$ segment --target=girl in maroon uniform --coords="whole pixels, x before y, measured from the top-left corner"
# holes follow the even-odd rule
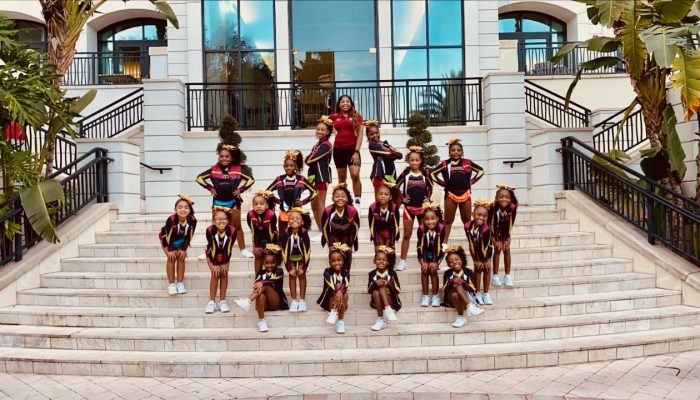
[[[279,176],[268,186],[267,190],[277,192],[276,203],[280,205],[279,224],[279,232],[286,231],[290,210],[295,207],[300,207],[310,202],[317,194],[316,190],[312,187],[301,173],[304,165],[302,154],[296,150],[289,150],[285,155],[283,163],[285,174]],[[302,199],[302,194],[306,191],[310,192],[306,198]]]
[[[488,200],[478,199],[475,203],[473,215],[474,219],[466,223],[464,227],[471,257],[474,261],[476,299],[477,303],[489,305],[493,304],[489,292],[491,280],[491,259],[493,252],[493,247],[491,243],[491,232],[487,223],[488,217],[488,210],[489,204]],[[483,292],[479,291],[482,286],[483,281]]]
[[[184,282],[186,251],[190,244],[195,230],[197,221],[194,215],[193,202],[189,196],[181,194],[175,204],[174,209],[175,213],[168,217],[165,224],[160,230],[159,235],[163,251],[167,258],[166,267],[167,278],[169,282],[168,290],[170,295],[182,294],[186,293]],[[177,284],[175,274],[177,266]]]
[[[375,247],[383,245],[395,248],[395,243],[399,236],[400,222],[400,208],[392,200],[392,195],[390,187],[391,183],[384,183],[378,188],[375,196],[376,202],[369,206],[368,218],[370,233],[370,240],[374,243]]]
[[[210,314],[214,312],[217,308],[223,313],[229,312],[230,308],[226,300],[226,293],[228,285],[228,278],[229,266],[233,245],[236,239],[236,235],[235,228],[229,224],[229,218],[230,210],[218,206],[214,206],[214,215],[213,224],[208,227],[205,234],[207,243],[205,251],[207,259],[207,263],[211,273],[210,286],[210,300],[206,306],[205,313]],[[220,300],[218,304],[215,302],[217,290],[219,288]]]
[[[478,308],[474,303],[474,296],[475,290],[473,282],[473,273],[467,267],[467,258],[464,249],[460,246],[451,246],[445,249],[446,255],[446,262],[449,268],[443,275],[443,299],[441,305],[448,308],[457,308],[458,315],[452,325],[453,327],[458,328],[465,326],[467,322],[463,312],[467,310],[467,316],[475,316],[480,314],[484,311]]]
[[[311,207],[318,231],[322,230],[321,217],[324,209],[328,183],[332,182],[332,178],[330,165],[332,154],[333,145],[329,140],[333,130],[333,122],[328,116],[322,115],[317,124],[315,134],[318,141],[304,161],[308,166],[308,181],[317,192],[317,196],[311,201]],[[322,235],[320,234],[312,239],[315,242],[321,242]]]
[[[280,234],[280,244],[282,248],[283,261],[288,272],[290,292],[292,299],[289,310],[291,312],[307,312],[307,307],[305,297],[307,284],[306,273],[308,269],[310,258],[310,242],[308,234],[308,230],[311,224],[310,216],[302,208],[294,208],[290,211],[289,218],[289,226]],[[299,283],[299,297],[297,294],[297,280]]]
[[[503,285],[510,287],[514,286],[510,275],[511,271],[511,254],[510,250],[511,236],[512,229],[515,222],[517,211],[518,201],[515,195],[515,190],[511,185],[499,184],[494,201],[489,208],[489,216],[488,223],[490,227],[492,235],[492,243],[494,247],[492,284],[495,286],[500,286],[501,282],[498,275],[500,256],[503,252],[505,270],[505,274],[503,280]]]
[[[322,217],[323,238],[322,243],[323,246],[339,243],[345,244],[352,249],[357,250],[359,245],[358,240],[358,233],[360,225],[359,216],[355,208],[351,206],[352,198],[347,188],[346,184],[338,184],[334,189],[332,194],[333,204],[329,205],[324,211]],[[351,254],[349,258],[351,261]]]
[[[349,268],[350,270],[350,261],[349,256],[352,251],[346,244],[336,244],[331,247],[329,255],[329,267],[324,270],[324,283],[322,292],[317,301],[321,308],[329,312],[326,323],[335,324],[336,329],[336,333],[342,334],[345,333],[344,315],[348,307],[348,292],[350,281]]]
[[[379,246],[376,251],[374,261],[376,268],[368,273],[368,292],[371,296],[370,301],[370,307],[375,308],[377,312],[378,318],[370,329],[377,331],[384,329],[387,324],[387,320],[392,321],[397,321],[396,313],[401,309],[402,305],[399,295],[401,289],[398,276],[394,270],[395,259],[395,253],[392,248],[385,246]]]
[[[259,189],[256,193],[252,200],[252,207],[247,214],[247,223],[251,232],[253,243],[253,252],[255,259],[254,264],[254,268],[256,275],[261,270],[263,261],[263,251],[268,243],[276,244],[278,238],[277,221],[274,210],[275,203],[273,193],[267,190]]]
[[[369,150],[374,162],[370,176],[376,195],[379,188],[385,182],[396,183],[396,169],[394,161],[403,158],[402,154],[393,147],[389,145],[387,141],[380,142],[380,134],[378,121],[372,120],[368,120],[364,122],[368,143]]]
[[[443,246],[445,235],[445,227],[442,222],[442,211],[437,203],[424,203],[423,220],[417,230],[417,255],[421,270],[421,279],[422,293],[421,306],[426,307],[431,306],[436,307],[440,307],[438,270],[440,263],[444,255]],[[432,283],[432,291],[429,290],[430,283]]]

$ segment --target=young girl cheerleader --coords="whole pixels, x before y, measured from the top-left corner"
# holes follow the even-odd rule
[[[341,244],[336,244],[331,246],[329,257],[329,267],[324,270],[324,284],[322,292],[317,301],[318,304],[329,313],[326,323],[335,324],[336,329],[336,333],[342,334],[345,333],[344,315],[348,307],[348,290],[350,282],[349,267],[351,250],[347,245]]]
[[[402,271],[406,268],[406,260],[413,227],[414,219],[417,218],[419,225],[423,217],[423,210],[422,206],[424,202],[429,202],[432,195],[433,183],[432,178],[426,170],[424,165],[423,150],[421,146],[411,146],[406,157],[408,167],[401,173],[397,179],[396,186],[400,194],[401,201],[404,205],[403,219],[404,225],[403,240],[402,238],[400,260],[395,270]]]
[[[374,161],[370,177],[375,191],[375,195],[384,181],[392,183],[396,183],[396,170],[394,161],[403,158],[402,154],[393,147],[389,145],[387,141],[380,142],[379,122],[375,120],[368,120],[363,123],[366,127],[366,133],[368,140],[368,145],[370,153]]]
[[[474,219],[466,223],[464,227],[471,256],[474,262],[476,299],[477,303],[489,305],[493,304],[489,292],[491,280],[491,268],[490,264],[493,251],[493,247],[491,244],[491,232],[487,223],[489,202],[488,200],[476,199],[473,215]],[[479,291],[483,280],[483,292]]]
[[[458,315],[452,325],[453,327],[458,328],[465,326],[467,322],[463,312],[467,309],[467,316],[475,316],[480,314],[484,311],[478,308],[473,301],[475,289],[473,283],[473,272],[466,268],[467,260],[464,249],[460,246],[451,246],[446,249],[446,262],[449,268],[443,275],[443,297],[442,306],[457,309]]]
[[[402,305],[399,296],[401,290],[398,276],[394,270],[395,258],[395,253],[392,248],[385,246],[379,246],[376,251],[374,261],[376,268],[368,273],[368,292],[371,296],[370,303],[370,307],[375,308],[377,312],[378,317],[371,329],[375,331],[383,330],[387,324],[386,320],[393,321],[397,320],[396,312],[400,310]]]
[[[287,227],[290,210],[295,207],[300,207],[310,202],[317,194],[316,190],[308,183],[306,179],[301,173],[303,170],[303,156],[298,150],[289,150],[285,155],[283,163],[285,174],[277,177],[268,187],[267,190],[272,191],[276,191],[278,198],[274,200],[280,205],[279,224],[279,232],[285,231]],[[304,199],[301,198],[304,191],[309,191],[309,196]]]
[[[325,205],[327,186],[332,180],[330,164],[333,146],[329,139],[333,130],[333,121],[327,116],[323,115],[317,122],[315,134],[318,141],[304,161],[308,166],[308,176],[307,181],[312,184],[318,195],[312,199],[311,206],[317,228],[322,231],[321,218]],[[315,242],[320,242],[322,238],[321,233],[312,239]]]
[[[347,170],[349,169],[352,182],[352,188],[355,199],[354,206],[357,210],[359,215],[361,201],[360,198],[362,191],[362,187],[360,179],[360,169],[361,165],[360,150],[363,138],[361,134],[362,116],[358,113],[352,100],[349,95],[341,95],[337,101],[334,113],[328,117],[333,120],[333,125],[336,131],[336,136],[333,148],[333,157],[336,168],[339,183],[345,183],[347,178]]]
[[[306,275],[308,269],[310,258],[310,242],[308,233],[311,223],[310,217],[305,211],[300,208],[293,208],[289,213],[289,226],[281,233],[280,240],[280,244],[282,248],[282,257],[289,276],[289,280],[290,292],[292,299],[289,310],[291,312],[303,312],[307,311],[307,306],[305,302],[305,297],[307,284]],[[297,280],[299,283],[299,296],[297,296]]]
[[[210,300],[205,309],[205,314],[212,314],[217,308],[216,298],[217,288],[220,290],[220,300],[218,304],[219,310],[223,313],[229,312],[230,308],[225,298],[228,284],[228,275],[230,258],[232,254],[233,245],[236,239],[236,235],[235,228],[229,224],[229,218],[230,210],[218,206],[214,206],[214,215],[213,224],[208,227],[206,231],[206,237],[207,245],[205,251],[207,259],[207,263],[211,272],[210,287],[209,286]]]
[[[392,201],[392,195],[390,185],[396,186],[385,181],[377,190],[375,196],[376,202],[370,205],[369,209],[368,218],[370,233],[370,240],[374,242],[375,248],[382,245],[395,248],[395,243],[399,236],[400,207]]]
[[[342,183],[335,186],[332,193],[333,204],[329,205],[324,211],[322,215],[322,245],[340,243],[345,244],[352,249],[357,250],[359,245],[358,240],[358,233],[360,225],[359,216],[356,209],[348,204],[352,204],[352,198],[347,188],[347,184]],[[350,268],[351,263],[348,263],[348,268]],[[347,256],[351,259],[351,254]]]
[[[209,191],[213,197],[213,205],[231,209],[230,218],[237,232],[237,239],[241,252],[241,256],[252,259],[253,255],[245,246],[244,236],[241,227],[240,209],[242,201],[240,195],[254,184],[255,180],[241,171],[241,160],[240,151],[236,146],[219,143],[217,147],[218,163],[197,176],[196,181],[198,184]],[[212,183],[207,183],[208,179]]]
[[[417,254],[421,269],[421,277],[422,293],[421,306],[426,307],[431,306],[436,307],[440,307],[438,270],[440,262],[444,255],[442,244],[445,237],[445,227],[442,222],[442,211],[437,203],[424,203],[423,208],[423,220],[417,230],[418,245],[417,246]],[[432,283],[432,292],[429,289],[429,283]],[[430,295],[432,293],[432,299]]]
[[[514,286],[510,275],[511,269],[511,252],[510,254],[511,233],[516,217],[518,201],[515,195],[515,189],[511,186],[503,184],[498,184],[495,200],[489,208],[489,216],[488,223],[491,229],[492,237],[492,243],[494,247],[492,284],[495,286],[500,286],[501,282],[498,275],[500,256],[502,252],[503,254],[505,269],[505,274],[503,280],[503,285],[510,287]]]
[[[187,292],[184,283],[184,279],[186,251],[192,239],[197,223],[194,213],[193,202],[189,196],[180,193],[174,207],[174,214],[168,217],[164,225],[161,229],[159,235],[163,251],[167,258],[166,267],[167,278],[169,283],[168,289],[169,295],[183,294]],[[177,265],[177,283],[175,283],[176,277],[176,263]]]
[[[252,200],[252,207],[247,214],[247,223],[251,231],[253,244],[254,266],[256,276],[262,268],[262,263],[263,251],[268,243],[277,243],[278,235],[277,224],[277,220],[274,212],[275,200],[271,191],[260,189],[256,193]]]
[[[283,289],[284,272],[280,266],[282,248],[274,244],[267,244],[263,254],[263,269],[256,276],[252,292],[247,298],[235,300],[236,304],[246,312],[250,310],[251,304],[254,301],[259,320],[257,329],[261,332],[267,332],[269,329],[264,316],[265,311],[269,311],[288,310],[288,304]]]
[[[449,159],[444,160],[433,169],[431,174],[435,182],[445,189],[444,193],[445,221],[446,231],[445,244],[449,241],[451,228],[455,218],[457,208],[459,208],[461,220],[463,224],[468,222],[471,218],[471,186],[475,184],[483,176],[484,172],[483,168],[473,162],[469,159],[463,158],[463,148],[459,138],[451,138],[446,143],[449,147]]]

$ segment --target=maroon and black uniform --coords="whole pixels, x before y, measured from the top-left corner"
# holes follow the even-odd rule
[[[255,181],[253,177],[242,173],[240,165],[232,165],[224,166],[217,164],[197,176],[196,181],[199,185],[208,190],[215,189],[216,195],[213,200],[213,205],[231,208],[240,208],[242,201],[239,195],[235,195],[234,191],[238,189],[242,193],[253,185]],[[207,184],[207,179],[211,182]]]
[[[450,308],[455,307],[451,302],[450,295],[457,286],[454,282],[455,277],[462,279],[461,285],[469,297],[473,297],[475,294],[475,288],[473,282],[473,272],[463,266],[460,272],[456,272],[449,268],[443,275],[443,296],[441,304],[442,306]]]
[[[444,252],[442,248],[442,243],[444,243],[445,235],[445,228],[443,224],[439,223],[431,230],[422,222],[417,229],[418,246],[417,247],[417,256],[420,261],[431,262],[435,262],[439,263],[444,257]]]
[[[159,233],[159,238],[162,247],[167,248],[168,251],[179,250],[186,251],[193,237],[197,221],[193,215],[188,215],[184,224],[180,223],[177,214],[173,214],[167,218],[164,226],[161,229]]]
[[[461,196],[471,190],[471,186],[481,179],[484,174],[484,169],[469,159],[463,158],[457,161],[447,160],[442,160],[439,165],[431,171],[432,178],[436,183],[445,188],[445,198],[448,198],[448,192],[456,196]]]
[[[269,243],[276,244],[278,236],[277,221],[274,211],[268,209],[261,215],[257,214],[252,208],[247,214],[247,223],[251,231],[253,243],[253,247],[258,248],[264,248]]]
[[[383,273],[379,273],[376,269],[368,273],[368,293],[371,293],[375,290],[382,290],[381,287],[376,286],[375,282],[380,279],[386,281],[387,285],[383,287],[387,294],[391,302],[391,306],[395,311],[399,311],[401,309],[402,305],[399,295],[401,289],[398,276],[395,271],[387,269]],[[372,299],[370,296],[370,307],[377,309]]]
[[[295,201],[300,200],[302,206],[309,202],[316,196],[317,192],[309,183],[304,176],[298,174],[290,177],[285,174],[279,176],[268,186],[267,190],[276,191],[277,195],[275,200],[280,206],[280,210],[283,212],[288,212],[295,207]],[[302,200],[302,193],[307,190],[309,191],[309,196]]]
[[[348,271],[341,271],[340,273],[336,273],[329,267],[324,270],[324,284],[322,292],[316,302],[326,311],[331,311],[330,306],[331,299],[335,296],[337,292],[345,293],[348,291],[350,282],[350,276]]]
[[[380,239],[388,240],[388,246],[394,248],[395,241],[399,239],[400,215],[400,208],[394,202],[389,202],[386,208],[382,209],[380,204],[376,202],[369,206],[368,218],[370,233],[370,240],[377,245],[381,244]]]
[[[502,209],[495,201],[489,208],[488,213],[488,221],[491,231],[493,239],[497,241],[506,241],[510,239],[513,226],[515,222],[517,211],[517,205],[512,202]]]
[[[493,252],[493,247],[491,244],[491,232],[487,224],[483,224],[479,227],[473,220],[467,222],[464,226],[465,232],[469,246],[470,255],[475,262],[486,262],[491,259]]]
[[[205,250],[206,255],[209,261],[214,265],[223,265],[229,263],[232,253],[233,245],[236,240],[236,229],[231,225],[227,225],[223,233],[219,233],[215,225],[210,225],[207,229],[205,234],[207,243]]]
[[[330,165],[332,154],[333,144],[327,139],[318,142],[312,149],[310,154],[306,157],[305,162],[308,167],[308,182],[314,186],[318,190],[327,190],[327,184],[332,182],[332,178]]]
[[[404,199],[404,219],[413,219],[418,218],[419,223],[421,221],[423,212],[422,205],[425,201],[430,201],[433,189],[433,181],[429,174],[425,171],[415,174],[406,169],[401,173],[397,179],[396,184],[403,199],[408,198],[407,203]]]
[[[298,229],[295,234],[290,226],[280,234],[280,245],[282,248],[283,261],[288,272],[290,271],[295,264],[304,272],[308,271],[310,259],[310,239],[307,230],[302,227]]]
[[[270,310],[266,309],[265,311],[270,311],[285,310],[289,309],[288,301],[284,292],[283,287],[284,274],[283,269],[278,267],[276,271],[269,273],[262,269],[256,277],[255,282],[262,282],[263,287],[270,286],[274,289],[278,296],[280,301],[278,310]]]

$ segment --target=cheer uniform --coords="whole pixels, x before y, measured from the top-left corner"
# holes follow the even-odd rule
[[[374,187],[378,187],[382,185],[383,181],[387,181],[393,183],[396,181],[396,170],[394,161],[402,158],[402,154],[392,149],[386,141],[382,142],[376,141],[369,141],[369,150],[374,162],[370,176]]]
[[[301,205],[305,205],[317,195],[317,191],[310,185],[304,176],[298,174],[291,177],[286,175],[279,175],[266,189],[271,191],[276,190],[278,197],[274,199],[280,206],[280,220],[284,222],[288,222],[289,213],[291,209],[295,207],[295,202],[301,199]],[[305,190],[309,190],[309,196],[304,199],[300,198]]]
[[[215,189],[216,194],[213,200],[213,205],[229,208],[240,208],[242,201],[240,195],[242,193],[253,185],[255,181],[253,177],[242,173],[240,165],[232,165],[224,166],[217,164],[197,176],[196,181],[199,185],[208,190]],[[239,195],[234,195],[234,191],[240,189]],[[207,184],[207,178],[211,182]]]
[[[285,310],[289,309],[288,301],[284,292],[283,287],[284,273],[282,269],[278,267],[276,271],[269,273],[264,270],[264,269],[260,271],[256,277],[255,282],[262,282],[263,287],[270,286],[274,289],[277,294],[279,298],[279,308],[276,310],[271,310],[267,309],[264,311],[270,311]]]
[[[484,169],[469,159],[463,158],[457,161],[447,160],[443,160],[431,173],[433,180],[445,188],[445,198],[449,198],[458,203],[462,203],[470,200],[471,196],[471,186],[481,179],[484,174]]]
[[[402,198],[409,197],[409,202],[404,204],[404,209],[403,218],[407,220],[413,220],[417,218],[420,224],[422,220],[423,211],[422,206],[424,202],[429,201],[432,195],[433,185],[432,177],[425,172],[416,174],[407,169],[401,173],[397,179],[396,184],[399,189]]]
[[[443,298],[441,304],[444,307],[452,308],[456,306],[451,301],[451,293],[455,290],[457,286],[454,282],[455,277],[462,279],[461,285],[464,289],[468,297],[473,297],[475,294],[475,288],[473,284],[473,272],[463,266],[463,268],[458,273],[451,269],[444,272],[443,279]]]
[[[445,228],[443,224],[439,223],[431,230],[422,222],[417,229],[417,235],[418,241],[417,252],[418,260],[426,262],[434,262],[438,263],[444,258],[444,252],[442,248],[442,243],[444,243],[445,235]]]
[[[399,239],[400,209],[395,203],[389,202],[386,209],[382,210],[381,205],[376,202],[369,206],[368,218],[370,233],[370,240],[377,245],[381,244],[380,239],[388,240],[388,246],[394,248],[395,241]]]
[[[302,227],[298,229],[297,233],[293,233],[292,228],[288,227],[285,231],[281,233],[280,240],[280,244],[282,248],[282,255],[283,261],[288,272],[294,267],[296,267],[302,272],[308,271],[310,256],[310,241],[308,231]]]
[[[314,189],[321,191],[326,191],[328,183],[332,182],[330,163],[332,155],[333,144],[328,140],[327,139],[318,142],[312,149],[310,154],[306,157],[305,162],[308,167],[308,175],[307,182],[313,185]]]
[[[179,250],[186,251],[193,237],[197,221],[193,215],[188,215],[184,224],[180,224],[177,214],[173,214],[167,218],[164,226],[161,229],[159,233],[159,239],[161,242],[162,247],[167,248],[168,251]]]
[[[277,243],[278,234],[277,225],[277,220],[274,211],[266,209],[262,215],[256,213],[254,209],[250,209],[247,214],[247,223],[251,231],[253,243],[253,247],[258,248],[264,248],[269,243]]]
[[[464,227],[469,247],[470,254],[474,262],[479,262],[484,263],[491,259],[493,251],[493,247],[491,244],[491,232],[487,224],[483,224],[479,227],[474,220],[465,223]]]
[[[380,279],[386,281],[387,284],[383,287],[387,294],[391,303],[390,306],[394,311],[398,311],[401,309],[402,305],[399,295],[401,291],[399,279],[395,271],[387,269],[382,274],[376,269],[368,273],[368,293],[372,294],[373,290],[382,290],[382,288],[376,286],[375,282]],[[377,309],[373,299],[370,296],[370,307]]]
[[[340,273],[336,273],[329,267],[324,270],[324,284],[322,292],[316,302],[326,311],[331,311],[330,307],[331,299],[335,296],[338,291],[345,293],[348,291],[350,282],[350,276],[348,271],[341,271]]]
[[[236,229],[230,225],[226,225],[224,232],[219,233],[215,225],[210,225],[207,229],[205,234],[207,243],[205,251],[208,260],[214,265],[223,265],[229,263],[232,253],[233,245],[236,240]]]
[[[488,221],[494,241],[506,241],[510,240],[512,229],[516,218],[517,210],[517,205],[512,202],[502,209],[495,201],[489,208],[488,213]]]

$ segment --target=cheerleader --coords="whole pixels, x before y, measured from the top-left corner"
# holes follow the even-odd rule
[[[492,235],[492,243],[494,248],[493,263],[493,271],[492,284],[495,286],[500,286],[501,282],[498,275],[500,256],[502,252],[503,254],[505,269],[505,274],[503,278],[503,285],[509,287],[513,287],[513,282],[510,275],[511,269],[511,254],[510,250],[511,236],[512,229],[515,222],[518,204],[518,201],[515,195],[515,189],[511,186],[503,184],[499,184],[494,201],[489,208],[489,217],[488,222]]]
[[[460,216],[463,224],[468,222],[471,218],[471,186],[480,180],[484,173],[484,169],[469,159],[463,158],[463,148],[459,138],[451,138],[446,143],[449,147],[449,159],[441,161],[432,171],[431,174],[434,181],[445,189],[444,205],[445,209],[445,221],[446,231],[445,244],[449,241],[450,232],[458,207],[460,212]]]
[[[167,292],[171,295],[182,294],[186,293],[184,282],[186,251],[192,240],[197,221],[194,214],[193,202],[189,196],[180,193],[174,207],[174,214],[170,215],[161,229],[159,235],[163,251],[167,258],[166,265],[166,273],[169,284]],[[176,278],[176,264],[177,266],[177,283],[175,282]]]
[[[274,210],[275,203],[273,193],[267,190],[259,189],[256,193],[252,200],[252,207],[247,214],[247,223],[252,235],[255,273],[257,275],[262,268],[263,259],[263,251],[268,243],[276,244],[278,239],[277,221]]]
[[[302,154],[296,150],[288,150],[284,157],[283,166],[285,174],[277,177],[268,187],[267,190],[277,192],[276,203],[280,205],[279,224],[279,232],[286,231],[290,210],[295,207],[301,207],[311,201],[317,194],[316,190],[312,187],[301,173],[304,167]],[[310,192],[307,198],[302,199],[302,194],[306,191]]]
[[[433,182],[431,176],[425,169],[423,151],[422,147],[418,146],[411,146],[406,156],[406,160],[408,167],[401,173],[397,179],[396,186],[398,189],[400,201],[404,204],[403,219],[403,223],[404,227],[400,259],[396,268],[397,271],[402,271],[407,267],[406,259],[413,229],[414,220],[417,219],[420,225],[423,217],[423,210],[422,206],[424,202],[430,202],[433,188]]]
[[[442,222],[442,211],[437,203],[424,203],[423,208],[423,221],[419,226],[417,230],[417,236],[418,240],[417,251],[418,260],[421,267],[421,279],[422,293],[421,306],[426,307],[431,306],[436,307],[440,307],[439,288],[439,280],[438,276],[439,264],[444,255],[442,243],[444,243],[445,233],[445,227]],[[429,283],[432,283],[432,292],[429,291]]]
[[[474,305],[473,301],[475,289],[473,283],[473,273],[467,268],[467,259],[464,249],[460,246],[451,246],[446,249],[446,262],[449,268],[443,275],[443,295],[442,306],[457,309],[458,315],[452,325],[453,327],[458,328],[465,326],[467,322],[463,312],[467,309],[467,316],[475,316],[481,314],[483,310]]]
[[[284,292],[283,287],[284,274],[283,269],[279,266],[281,262],[281,248],[274,244],[267,244],[263,256],[263,268],[257,276],[253,285],[253,290],[248,298],[234,300],[234,302],[246,312],[250,310],[252,302],[255,301],[255,307],[259,318],[258,325],[259,332],[265,332],[269,331],[268,325],[264,315],[265,311],[270,311],[287,310],[288,306],[287,299]]]
[[[210,299],[205,309],[205,314],[212,314],[217,308],[223,313],[229,312],[230,308],[226,300],[226,295],[228,284],[228,276],[229,266],[233,245],[236,239],[236,235],[235,228],[230,224],[229,215],[231,210],[221,207],[215,206],[213,224],[208,227],[205,234],[207,243],[205,250],[207,259],[207,263],[211,273],[210,285],[209,289]],[[215,301],[218,287],[220,294],[220,300],[218,304]]]
[[[370,177],[376,194],[384,181],[392,183],[396,183],[396,170],[394,161],[403,158],[402,154],[393,147],[389,145],[387,141],[380,142],[379,122],[375,120],[369,120],[362,122],[366,127],[366,135],[368,139],[368,145],[370,153],[374,161]]]
[[[394,270],[395,258],[395,253],[392,248],[385,246],[378,246],[375,254],[374,261],[376,268],[368,273],[368,292],[371,296],[370,301],[370,307],[375,308],[377,312],[378,317],[371,329],[375,331],[379,331],[385,329],[387,325],[387,320],[392,321],[397,321],[396,313],[400,310],[402,305],[399,296],[401,290],[398,276]]]
[[[312,211],[317,228],[322,231],[321,218],[325,205],[327,186],[332,180],[330,164],[332,156],[333,144],[328,140],[333,131],[333,122],[328,116],[324,115],[318,120],[316,127],[315,134],[318,141],[304,161],[308,166],[308,176],[307,180],[317,192],[317,196],[312,200],[311,205]],[[311,240],[315,242],[320,242],[322,238],[321,233]]]
[[[310,242],[308,234],[308,230],[311,224],[310,216],[300,208],[293,208],[289,214],[289,226],[281,233],[280,240],[280,244],[282,248],[282,258],[289,276],[289,283],[292,300],[290,305],[289,312],[303,312],[307,311],[307,306],[305,302],[305,297],[307,284],[306,275],[308,269],[310,258]],[[297,296],[297,280],[299,283],[299,296]]]
[[[335,324],[336,329],[336,333],[341,334],[345,333],[344,315],[348,307],[348,290],[350,282],[350,275],[349,275],[351,250],[347,245],[338,243],[331,246],[329,257],[329,267],[324,270],[324,284],[322,292],[317,301],[321,308],[329,312],[326,323]]]
[[[489,292],[491,280],[491,269],[490,265],[493,252],[493,247],[491,244],[491,232],[487,223],[489,202],[486,200],[480,199],[475,202],[473,215],[474,219],[466,223],[464,227],[471,256],[474,262],[476,300],[478,304],[484,304],[489,305],[493,304]],[[483,292],[479,291],[483,280]]]
[[[334,202],[325,209],[322,215],[322,233],[323,231],[322,245],[333,243],[340,243],[345,244],[352,249],[357,250],[359,246],[358,239],[358,233],[360,225],[359,216],[355,208],[351,206],[352,202],[352,198],[345,183],[336,185],[333,190],[332,197]],[[352,263],[348,263],[349,268]]]
[[[375,197],[376,201],[369,206],[368,220],[370,232],[370,240],[374,243],[375,247],[383,245],[394,248],[395,244],[399,237],[400,208],[392,200],[392,193],[389,185],[396,186],[385,181],[377,190]]]

